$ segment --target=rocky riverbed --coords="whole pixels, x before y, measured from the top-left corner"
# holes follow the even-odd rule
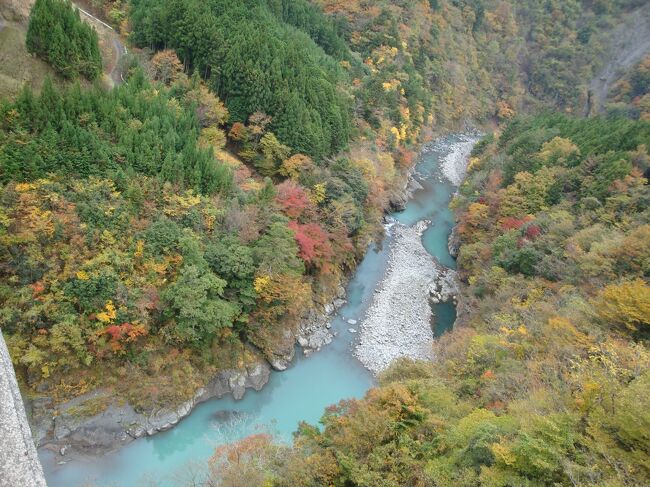
[[[392,233],[390,258],[384,279],[376,290],[374,299],[361,324],[359,341],[354,353],[359,360],[373,373],[377,373],[388,367],[393,360],[400,357],[408,357],[414,359],[432,359],[431,353],[434,336],[431,326],[432,311],[430,302],[442,302],[455,297],[454,272],[440,266],[422,245],[421,236],[431,222],[422,221],[411,227],[393,221],[387,225],[387,231]]]
[[[389,262],[383,279],[377,288],[373,300],[360,327],[359,340],[354,353],[364,366],[375,374],[385,369],[397,358],[404,357],[415,359],[431,359],[434,334],[431,324],[432,318],[432,305],[452,301],[456,304],[458,292],[457,276],[455,271],[441,265],[425,248],[422,241],[422,236],[432,222],[420,219],[412,227],[392,220],[387,226],[387,233],[391,233]],[[469,130],[453,138],[443,138],[424,148],[423,153],[430,152],[440,154],[438,165],[433,174],[426,174],[425,178],[447,179],[453,187],[458,187],[464,178],[472,149],[481,136],[477,133]],[[415,181],[416,170],[411,173],[411,183],[407,185],[405,192],[409,196],[423,186]],[[453,231],[448,244],[450,256],[456,257],[458,250],[457,241]],[[423,183],[431,190],[432,186],[428,183]]]

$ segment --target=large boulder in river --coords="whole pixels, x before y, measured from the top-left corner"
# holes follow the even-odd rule
[[[449,236],[448,241],[448,249],[449,253],[453,258],[457,258],[459,253],[461,243],[460,238],[458,234],[457,226],[454,226]]]

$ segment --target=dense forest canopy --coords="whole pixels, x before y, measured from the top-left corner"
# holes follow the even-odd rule
[[[174,48],[190,71],[196,69],[224,101],[230,112],[232,121],[244,122],[255,112],[264,112],[272,117],[271,128],[280,140],[296,151],[318,158],[335,153],[345,147],[350,136],[351,124],[348,96],[341,85],[346,78],[336,60],[327,55],[323,49],[336,55],[348,55],[343,42],[323,15],[316,15],[316,11],[302,0],[297,2],[219,1],[180,0],[169,2],[142,0],[133,3],[132,19],[134,31],[133,39],[138,45],[156,48]],[[293,24],[303,28],[309,33],[293,28]],[[319,47],[309,35],[313,36],[324,48]]]
[[[0,154],[0,181],[27,181],[44,177],[51,173],[63,173],[81,178],[92,176],[104,176],[123,177],[134,172],[154,176],[206,194],[229,190],[232,184],[232,172],[228,166],[215,160],[212,150],[199,147],[200,123],[190,101],[182,107],[169,91],[160,91],[148,84],[141,72],[130,78],[130,83],[107,92],[103,88],[82,89],[78,84],[60,91],[47,79],[38,97],[27,88],[15,102],[2,106],[2,112],[6,114]]]
[[[648,482],[648,355],[650,200],[647,181],[650,140],[647,58],[634,65],[613,87],[604,117],[581,118],[590,81],[601,66],[612,27],[644,6],[644,0],[401,0],[397,1],[281,0],[92,0],[88,2],[141,49],[121,60],[125,83],[112,89],[64,81],[68,78],[97,79],[102,72],[97,36],[66,1],[36,0],[27,34],[28,49],[49,62],[62,79],[0,102],[0,322],[25,391],[53,398],[53,406],[95,388],[106,388],[141,411],[171,406],[191,398],[216,372],[293,351],[296,329],[305,317],[322,312],[372,240],[381,235],[383,212],[400,199],[419,144],[432,135],[468,123],[483,125],[490,134],[474,149],[467,178],[454,202],[462,245],[458,261],[463,287],[456,330],[439,340],[434,363],[398,363],[362,401],[347,401],[325,411],[322,430],[303,424],[292,447],[273,445],[267,437],[254,437],[217,453],[215,485],[295,486],[631,485]]]
[[[647,177],[650,123],[620,119],[576,119],[559,114],[515,119],[498,138],[487,138],[474,150],[469,176],[455,202],[462,245],[458,264],[465,284],[460,303],[460,323],[436,345],[433,363],[402,361],[383,374],[379,387],[370,391],[363,400],[344,401],[328,409],[322,419],[323,429],[302,425],[291,448],[274,445],[262,434],[216,452],[211,473],[215,486],[224,486],[236,478],[254,485],[293,486],[443,486],[646,485],[650,480],[648,461],[650,358],[645,344],[650,332],[650,247],[650,188]]]
[[[102,71],[102,63],[97,34],[93,28],[81,20],[79,12],[66,0],[36,0],[31,12],[26,40],[27,47],[29,52],[41,57],[50,63],[59,74],[66,78],[74,78],[81,76],[93,80],[99,77]]]

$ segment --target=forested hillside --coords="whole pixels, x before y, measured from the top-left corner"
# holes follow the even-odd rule
[[[459,260],[464,285],[460,306],[462,315],[453,332],[439,339],[433,363],[397,363],[379,379],[381,384],[362,400],[345,401],[324,413],[322,431],[306,424],[298,431],[293,449],[274,446],[262,435],[217,452],[213,460],[214,485],[230,485],[234,478],[252,479],[247,485],[305,486],[441,486],[646,485],[650,480],[648,460],[650,355],[645,344],[650,330],[650,250],[650,188],[647,177],[650,123],[621,120],[573,119],[559,114],[515,119],[499,137],[485,139],[474,152],[469,176],[455,201],[462,245]]]
[[[252,118],[257,124],[233,125],[232,139],[261,172],[282,173],[280,185],[253,175],[239,160],[221,150],[226,137],[219,127],[228,118],[227,108],[196,79],[178,81],[172,89],[148,84],[140,71],[133,72],[128,84],[106,93],[102,89],[82,90],[77,86],[61,91],[46,83],[38,96],[26,90],[15,102],[3,105],[1,168],[3,212],[3,328],[20,367],[25,367],[32,383],[67,385],[69,371],[83,369],[89,375],[81,380],[92,385],[112,384],[113,366],[119,364],[118,374],[139,374],[148,369],[155,381],[166,356],[178,356],[178,349],[188,352],[165,363],[179,380],[170,385],[169,393],[190,395],[200,382],[193,367],[178,367],[186,359],[201,370],[235,365],[246,357],[240,341],[250,342],[272,355],[276,340],[312,306],[328,298],[355,257],[353,238],[366,232],[364,216],[374,208],[366,202],[371,181],[347,157],[319,167],[305,155],[290,156],[290,150],[265,129],[269,117]],[[378,186],[375,215],[367,218],[377,219],[383,204]],[[151,402],[156,395],[141,391]]]
[[[245,121],[253,112],[262,111],[273,117],[271,128],[282,142],[315,158],[343,148],[351,132],[350,108],[354,108],[357,129],[375,131],[381,140],[392,148],[404,141],[415,142],[424,126],[447,126],[464,120],[509,119],[519,110],[548,105],[572,112],[581,106],[605,40],[603,33],[623,11],[640,5],[638,1],[598,2],[563,1],[537,2],[474,1],[332,2],[321,0],[317,2],[329,16],[325,17],[307,2],[212,2],[136,0],[132,12],[134,41],[143,47],[175,49],[186,67],[197,70],[227,105],[235,121]]]
[[[418,145],[433,134],[467,123],[495,126],[522,114],[545,108],[571,113],[582,107],[610,29],[621,16],[644,3],[639,0],[598,1],[414,0],[359,2],[288,0],[136,0],[91,2],[140,49],[124,59],[124,84],[109,91],[59,80],[0,102],[0,323],[27,391],[61,400],[104,386],[141,409],[184,401],[220,369],[245,366],[253,357],[292,353],[297,326],[311,311],[321,313],[372,240],[381,234],[383,213],[400,197]],[[426,475],[419,429],[455,424],[474,409],[501,417],[501,410],[488,407],[481,386],[511,366],[514,373],[498,385],[508,393],[492,402],[522,400],[543,379],[524,368],[544,366],[533,338],[548,332],[545,313],[519,328],[518,313],[528,297],[545,310],[556,303],[548,296],[578,296],[582,315],[565,319],[596,346],[621,332],[587,325],[588,306],[605,284],[646,289],[645,281],[616,282],[621,276],[645,278],[648,269],[641,270],[647,201],[640,173],[646,166],[647,122],[542,117],[517,119],[497,141],[485,141],[458,203],[464,247],[460,260],[473,327],[461,330],[441,346],[450,357],[432,366],[416,366],[419,382],[388,386],[372,393],[367,403],[353,403],[362,412],[381,407],[376,431],[401,431],[395,453],[417,460],[405,463],[391,485],[409,485],[400,475]],[[27,43],[65,78],[96,78],[100,71],[94,33],[63,0],[37,0]],[[306,478],[328,478],[333,484],[379,485],[356,475],[368,461],[367,479],[377,478],[366,450],[344,453],[349,437],[340,439],[340,451],[323,445],[335,439],[335,424],[356,419],[331,413],[324,437],[307,428],[298,443],[313,452],[319,474],[307,469]],[[471,478],[496,461],[483,439],[476,463],[459,469],[466,456],[453,449],[465,439],[460,432],[444,470]],[[644,119],[643,63],[614,96],[640,109],[625,114]],[[441,420],[433,417],[424,384],[439,383],[451,405]],[[593,240],[606,227],[615,242],[628,242],[637,254],[614,256],[621,246]],[[497,320],[486,311],[516,292],[521,293]],[[464,340],[477,340],[477,356],[463,366]],[[515,442],[514,415],[503,434],[491,423],[484,428]],[[563,350],[560,360],[591,359],[583,342],[573,355]],[[644,322],[623,322],[630,338],[639,339]],[[365,439],[372,448],[394,445],[368,433]],[[507,326],[503,336],[488,327],[482,336],[483,321]],[[633,342],[616,338],[623,355]],[[586,262],[565,254],[566,242]],[[608,292],[626,295],[627,288],[612,287]],[[550,393],[570,394],[550,384]],[[402,452],[402,440],[416,445]],[[613,386],[628,386],[618,375]]]
[[[38,56],[49,62],[55,70],[65,78],[75,78],[79,76],[83,76],[91,80],[95,79],[102,73],[102,63],[97,34],[92,27],[81,21],[79,12],[68,2],[62,2],[58,0],[37,0],[34,4],[30,16],[26,42],[29,52]]]
[[[627,73],[613,88],[606,106],[609,116],[619,116],[631,118],[639,118],[645,120],[650,120],[650,56],[646,56]]]
[[[370,143],[355,146],[354,153],[341,153],[352,131],[351,105],[338,59],[350,56],[330,21],[312,5],[284,9],[250,8],[245,12],[229,5],[233,18],[245,14],[247,38],[260,31],[278,36],[277,45],[251,80],[230,80],[223,90],[217,86],[209,64],[181,63],[173,51],[163,50],[144,62],[150,82],[134,57],[125,61],[126,84],[109,91],[72,84],[60,87],[47,80],[36,94],[27,88],[15,99],[0,104],[0,170],[2,209],[2,325],[18,369],[29,386],[61,401],[96,387],[111,387],[137,407],[169,406],[186,399],[220,369],[244,366],[258,357],[292,352],[296,325],[314,308],[319,314],[379,229],[381,218],[413,158],[407,149],[382,151]],[[287,64],[295,67],[259,90],[267,71]],[[287,95],[299,103],[290,110],[291,130],[281,123]],[[50,32],[34,28],[31,43],[48,46]],[[77,23],[58,23],[73,40]],[[53,0],[46,4],[65,12],[69,4]],[[333,56],[323,52],[307,34],[317,37]],[[133,5],[133,23],[138,26],[138,5]],[[31,21],[43,14],[37,2]],[[225,104],[210,89],[224,93]],[[160,385],[161,374],[173,379]],[[318,128],[304,123],[310,116]],[[242,73],[238,64],[231,73]]]
[[[351,128],[350,97],[344,88],[342,68],[337,62],[349,56],[345,44],[335,33],[334,26],[304,0],[281,2],[278,6],[252,0],[236,2],[191,0],[171,2],[155,0],[141,0],[133,3],[132,18],[134,33],[132,39],[141,46],[174,48],[189,70],[196,70],[207,80],[209,85],[224,101],[234,122],[245,122],[251,114],[260,111],[271,117],[270,129],[294,151],[318,158],[335,153],[347,146]],[[326,55],[308,36],[313,35],[330,56]],[[300,26],[302,30],[294,29],[293,24]]]

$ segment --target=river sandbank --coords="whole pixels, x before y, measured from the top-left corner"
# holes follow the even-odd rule
[[[410,226],[394,221],[387,225],[387,233],[391,234],[389,260],[385,275],[375,292],[374,298],[360,326],[359,340],[354,353],[364,366],[376,374],[386,369],[395,359],[404,357],[413,359],[431,360],[434,337],[432,326],[432,305],[457,299],[458,287],[455,271],[441,265],[425,248],[422,241],[422,236],[432,222],[421,220]],[[461,184],[465,176],[471,151],[480,137],[477,133],[470,131],[451,139],[443,138],[425,148],[422,153],[433,152],[439,154],[439,164],[432,174],[427,174],[427,178],[445,178],[456,188]],[[417,168],[412,175],[418,175]]]

